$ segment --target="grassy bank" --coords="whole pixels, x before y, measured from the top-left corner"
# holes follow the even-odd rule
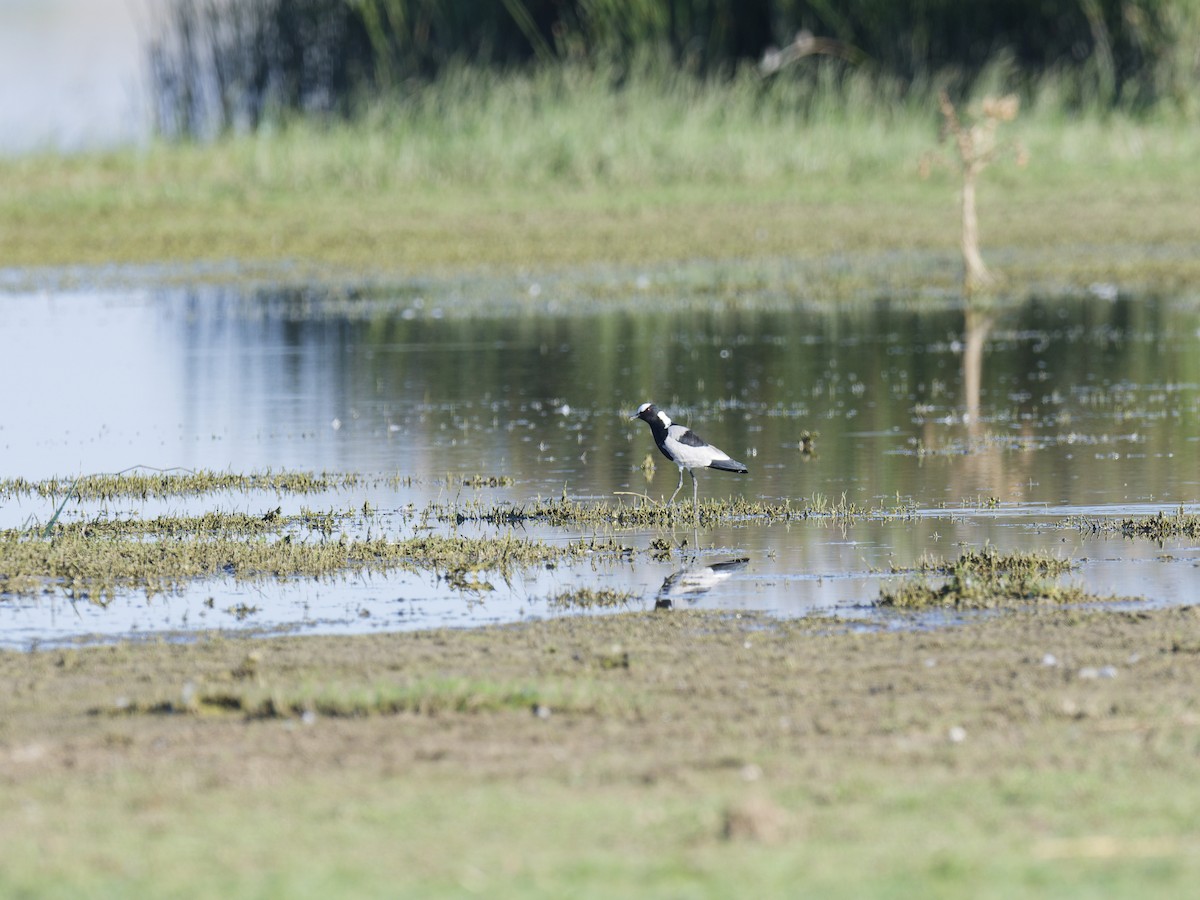
[[[483,631],[261,641],[216,638],[186,645],[159,642],[0,656],[0,674],[15,687],[0,700],[4,790],[0,803],[4,893],[115,895],[121,893],[318,896],[333,890],[401,896],[482,892],[489,896],[637,895],[1010,896],[1034,892],[1059,896],[1177,895],[1200,874],[1200,833],[1196,827],[1196,612],[1187,609],[1139,613],[1062,611],[1014,613],[936,632],[858,633],[826,620],[790,623],[682,612],[552,621]]]
[[[502,77],[461,70],[402,107],[380,108],[349,125],[305,122],[209,145],[163,145],[87,157],[36,156],[0,162],[0,266],[25,266],[230,260],[298,263],[310,270],[392,275],[468,269],[527,270],[595,263],[660,264],[693,259],[821,259],[837,253],[956,252],[958,232],[955,175],[936,166],[927,180],[917,174],[923,157],[937,148],[937,114],[932,87],[902,95],[852,78],[820,87],[761,83],[750,75],[727,83],[635,78],[615,92],[606,73],[568,72]],[[1200,132],[1180,117],[1130,118],[1119,114],[1066,117],[1049,83],[1007,131],[1028,149],[1030,165],[997,164],[984,175],[979,198],[983,248],[1001,272],[1018,279],[1058,277],[1179,283],[1193,276],[1200,225]]]

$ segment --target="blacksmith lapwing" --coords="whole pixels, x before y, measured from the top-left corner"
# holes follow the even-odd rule
[[[750,562],[747,556],[708,564],[697,563],[669,575],[664,581],[656,598],[655,609],[672,609],[676,600],[682,598],[690,602],[695,602],[714,587],[746,566]]]
[[[672,504],[683,484],[683,473],[686,468],[693,479],[694,506],[698,511],[698,489],[694,469],[704,467],[743,474],[749,471],[743,463],[732,459],[725,452],[706,442],[685,426],[673,423],[667,414],[656,407],[653,403],[648,402],[641,405],[631,419],[642,419],[650,425],[655,442],[663,455],[679,467],[680,473],[678,486],[671,499]]]

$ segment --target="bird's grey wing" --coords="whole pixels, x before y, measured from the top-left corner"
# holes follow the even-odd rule
[[[688,446],[697,447],[707,446],[707,443],[692,431],[684,426],[676,425],[672,425],[668,430],[668,436],[680,443]]]

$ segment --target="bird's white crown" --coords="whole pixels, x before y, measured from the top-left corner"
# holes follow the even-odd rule
[[[654,407],[653,402],[646,402],[641,405],[633,418],[640,418],[648,411],[653,410],[655,414],[664,427],[668,428],[673,424],[672,421],[666,413]]]

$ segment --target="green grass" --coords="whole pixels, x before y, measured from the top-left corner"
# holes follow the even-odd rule
[[[499,683],[491,679],[439,678],[425,677],[403,682],[381,682],[369,685],[355,684],[312,683],[280,689],[258,684],[253,655],[241,667],[230,673],[240,683],[194,687],[168,695],[158,694],[139,701],[124,701],[92,710],[94,714],[123,715],[146,714],[173,715],[234,714],[251,719],[280,719],[310,715],[341,718],[406,714],[435,715],[454,713],[471,714],[509,710],[581,713],[619,706],[617,699],[591,690],[540,684]]]
[[[1015,772],[987,779],[933,772],[922,785],[877,771],[848,782],[835,779],[814,793],[790,790],[769,802],[786,815],[776,843],[721,839],[726,812],[770,788],[739,784],[735,772],[700,777],[691,796],[671,784],[640,789],[527,781],[460,784],[449,772],[422,781],[386,776],[368,785],[349,783],[338,773],[315,773],[305,785],[233,791],[217,786],[172,798],[167,809],[155,787],[134,778],[82,805],[73,786],[38,785],[19,806],[2,800],[8,861],[0,885],[8,895],[69,896],[189,895],[321,897],[336,894],[419,897],[485,893],[490,897],[735,896],[803,893],[825,897],[1006,897],[1030,895],[1065,897],[1171,896],[1200,874],[1199,836],[1183,804],[1162,797],[1162,779],[1134,769],[1105,777],[1093,772],[1054,775]],[[1123,815],[1076,821],[1081,799],[1102,795]],[[49,840],[35,842],[41,818],[60,805],[73,812]]]
[[[700,82],[688,77],[635,73],[615,92],[609,72],[567,68],[565,72],[496,76],[462,68],[403,106],[382,106],[348,125],[298,121],[251,136],[234,136],[209,145],[154,143],[145,148],[70,157],[39,155],[0,162],[0,266],[239,260],[247,265],[292,261],[291,278],[337,273],[399,275],[461,269],[516,271],[600,263],[638,265],[698,260],[824,259],[837,254],[954,253],[957,243],[956,185],[949,171],[919,178],[920,159],[936,147],[938,117],[931,86],[902,95],[859,76],[813,87],[782,80],[766,88],[749,74],[729,82]],[[1200,132],[1181,115],[1137,118],[1121,113],[1066,116],[1050,83],[1006,131],[1029,149],[1030,165],[999,164],[988,170],[980,188],[980,227],[984,257],[1003,277],[1077,283],[1103,279],[1185,284],[1194,274],[1200,213],[1192,200],[1200,191]],[[887,277],[955,286],[956,272],[909,271],[892,259]]]

